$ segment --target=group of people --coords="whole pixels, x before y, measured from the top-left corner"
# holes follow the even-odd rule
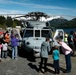
[[[18,44],[18,43],[20,40],[18,38],[18,34],[14,34],[12,30],[11,34],[10,36],[7,30],[3,37],[4,38],[0,39],[0,63],[1,61],[1,55],[3,59],[4,57],[7,58],[8,48],[9,43],[11,43],[12,50],[12,54],[10,55],[12,55],[12,59],[16,59],[18,54],[18,48],[17,50],[18,46],[17,48]],[[66,66],[66,70],[64,72],[68,73],[71,72],[71,54],[74,54],[74,50],[76,47],[76,32],[73,36],[73,32],[71,30],[70,35],[69,34],[67,38],[68,42],[68,43],[62,41],[62,39],[58,38],[56,40],[58,44],[60,44],[62,52],[63,52],[65,56]],[[43,71],[42,70],[42,67],[44,63],[44,73],[48,72],[47,71],[47,66],[48,56],[48,52],[50,52],[50,43],[49,45],[50,40],[51,39],[47,38],[46,39],[41,45],[41,53],[40,51],[41,61],[39,67],[39,72]],[[60,73],[59,62],[60,54],[58,46],[55,45],[52,53],[53,63],[55,72],[53,73],[58,74]]]
[[[63,39],[57,38],[56,40],[58,44],[60,44],[62,52],[63,52],[65,56],[66,66],[66,70],[63,72],[68,73],[72,72],[71,71],[71,53],[73,53],[73,51],[68,45],[67,43],[66,45],[66,43],[61,40]],[[41,60],[39,68],[39,72],[42,72],[42,67],[44,63],[44,73],[46,73],[47,69],[46,65],[47,67],[48,53],[50,51],[50,47],[49,40],[50,42],[49,38],[46,38],[45,42],[42,43],[41,47],[41,51],[40,56],[41,54]],[[60,51],[57,45],[55,45],[52,53],[53,63],[55,72],[54,70],[55,75],[56,74],[59,74],[60,73],[60,69],[59,66],[60,68],[59,64],[60,52],[58,51]]]
[[[0,63],[2,58],[7,58],[8,53],[8,49],[9,43],[11,45],[12,49],[12,54],[11,55],[12,59],[16,59],[18,54],[18,48],[17,50],[19,39],[18,38],[18,34],[14,34],[13,30],[12,32],[11,30],[11,36],[7,30],[3,35],[3,37],[0,37]]]

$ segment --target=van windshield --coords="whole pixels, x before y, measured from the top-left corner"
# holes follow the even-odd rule
[[[41,30],[41,37],[49,37],[50,38],[51,37],[50,34],[49,30]]]
[[[52,34],[48,31],[50,30],[37,30],[29,29],[31,30],[26,30],[24,34],[24,37],[47,37],[51,38]]]
[[[26,30],[24,36],[25,37],[33,37],[33,30]]]
[[[35,37],[40,37],[40,30],[35,30]]]

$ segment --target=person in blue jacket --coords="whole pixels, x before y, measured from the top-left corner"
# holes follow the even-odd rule
[[[53,55],[52,53],[53,59],[53,63],[55,72],[53,73],[58,74],[60,73],[59,68],[59,53],[58,46],[54,46]]]
[[[18,48],[17,48],[19,40],[17,37],[18,37],[17,34],[12,36],[11,35],[11,40],[12,52],[12,59],[13,59],[17,58],[18,52]]]

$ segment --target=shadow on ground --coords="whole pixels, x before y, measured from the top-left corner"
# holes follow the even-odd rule
[[[22,49],[19,49],[18,51],[18,55],[23,58],[25,58],[30,61],[32,62],[36,62],[35,58],[33,54],[33,51],[29,52],[26,51]]]
[[[28,64],[31,68],[36,70],[38,72],[39,71],[38,67],[34,64],[32,63],[28,63]]]
[[[47,68],[48,71],[52,73],[54,73],[54,70],[50,68]],[[47,66],[54,68],[53,64],[49,63],[48,62]],[[60,71],[64,72],[66,70],[64,68],[60,67]]]

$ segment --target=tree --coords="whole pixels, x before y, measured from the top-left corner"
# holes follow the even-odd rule
[[[20,21],[16,19],[14,19],[14,21],[16,25],[17,26],[21,26],[21,21]]]
[[[5,17],[1,16],[0,17],[0,24],[3,25],[4,25],[6,20]]]
[[[13,27],[13,22],[12,18],[8,16],[6,22],[6,26],[9,27]]]

